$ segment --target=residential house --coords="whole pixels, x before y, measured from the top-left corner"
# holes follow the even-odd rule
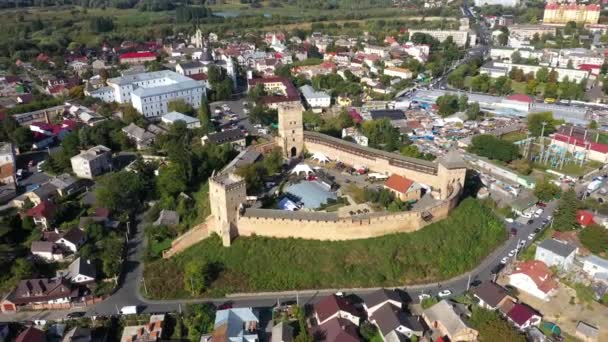
[[[155,134],[149,132],[143,128],[140,127],[133,123],[130,123],[127,127],[122,128],[122,132],[131,140],[135,143],[137,150],[145,149],[151,146],[155,138]]]
[[[272,329],[270,342],[294,342],[294,330],[292,326],[290,326],[288,322],[282,321],[274,326]]]
[[[62,197],[70,195],[80,190],[82,183],[76,178],[67,173],[64,173],[54,177],[49,181],[52,185],[56,187],[58,194]]]
[[[44,200],[32,208],[28,209],[25,214],[25,216],[32,217],[35,224],[40,225],[46,229],[50,229],[50,227],[54,217],[56,208],[55,204],[47,200]]]
[[[205,73],[207,71],[208,65],[209,64],[205,64],[200,61],[196,60],[197,61],[192,61],[184,63],[180,63],[176,65],[176,72],[181,75],[186,76]]]
[[[56,243],[64,246],[65,248],[75,254],[86,241],[86,233],[82,230],[78,228],[73,228],[68,231],[60,235],[56,242]]]
[[[200,128],[201,126],[200,119],[193,117],[174,111],[161,116],[161,121],[166,124],[171,125],[178,121],[181,121],[185,123],[187,128],[191,129],[196,128]]]
[[[583,321],[579,321],[576,327],[575,337],[584,342],[594,342],[598,341],[599,332],[598,328]]]
[[[567,271],[571,269],[573,265],[575,255],[577,250],[576,246],[554,239],[547,239],[537,246],[535,254],[535,259],[543,262],[550,267],[554,266],[559,269]]]
[[[89,149],[90,150],[83,151],[79,154],[71,158],[72,169],[76,176],[82,178],[91,179],[104,173],[111,170],[112,166],[111,153],[110,149],[102,145],[98,145]]]
[[[305,85],[299,88],[305,100],[309,107],[310,107],[314,110],[317,109],[317,110],[325,108],[329,108],[331,105],[331,96],[323,91],[316,91],[309,85]]]
[[[595,255],[588,255],[583,261],[583,271],[590,277],[595,280],[602,279],[608,280],[608,260],[599,257]]]
[[[384,188],[388,190],[392,193],[398,198],[402,201],[413,201],[418,200],[421,196],[421,187],[413,182],[414,181],[404,177],[396,174],[392,174],[386,181],[383,186]]]
[[[226,130],[221,132],[213,133],[206,135],[200,139],[203,146],[207,144],[216,144],[218,145],[227,143],[232,145],[235,149],[240,150],[246,148],[246,139],[245,135],[241,130],[237,128],[237,129]]]
[[[495,310],[501,307],[504,303],[509,301],[516,302],[516,298],[510,296],[504,288],[497,284],[493,282],[486,281],[477,287],[473,289],[473,296],[479,300],[478,305],[485,309],[491,310]]]
[[[363,306],[368,316],[369,317],[378,309],[386,304],[391,304],[396,307],[401,309],[403,305],[402,301],[400,297],[396,291],[384,289],[380,289],[375,291],[364,297],[364,302]]]
[[[542,300],[549,301],[550,297],[557,291],[558,284],[552,277],[552,273],[549,268],[544,262],[537,260],[533,260],[518,264],[515,269],[509,277],[509,284]]]
[[[251,308],[233,308],[229,309],[216,311],[216,314],[213,333],[210,337],[211,342],[226,342],[231,341],[254,342],[259,341],[257,330],[259,321],[257,316]]]
[[[1,303],[2,312],[8,312],[17,311],[20,306],[31,304],[61,304],[70,303],[74,298],[78,297],[78,293],[67,280],[60,278],[39,278],[35,279],[29,279],[21,280],[15,289],[4,298]]]
[[[392,77],[396,77],[402,79],[411,79],[413,75],[413,73],[408,69],[397,67],[389,67],[384,69],[383,74]]]
[[[163,209],[160,213],[158,218],[154,223],[155,226],[162,225],[171,226],[175,226],[180,223],[179,222],[179,218],[180,220],[179,214],[175,211],[167,210]]]
[[[516,327],[521,330],[529,328],[533,326],[539,326],[541,322],[541,316],[534,310],[528,306],[520,303],[516,303],[506,316],[507,316],[508,321],[512,323]]]
[[[58,277],[62,277],[68,280],[74,284],[85,284],[90,283],[95,281],[97,275],[95,266],[89,259],[85,259],[81,257],[79,257],[70,264],[67,269],[58,271],[57,274]]]
[[[16,336],[15,342],[46,342],[46,336],[44,332],[44,331],[38,329],[31,326],[22,331],[17,337]]]
[[[314,307],[314,316],[320,326],[333,318],[339,318],[348,320],[358,327],[360,320],[360,315],[351,303],[343,297],[332,294],[321,299]]]
[[[411,316],[402,311],[400,306],[394,306],[389,299],[383,304],[375,309],[372,315],[368,317],[369,321],[378,327],[380,334],[385,342],[400,341],[405,337],[410,338],[415,335],[421,337],[424,332],[424,328],[418,317]]]
[[[368,146],[369,144],[369,138],[364,135],[360,133],[356,126],[352,126],[354,127],[350,127],[344,128],[342,130],[342,139],[348,137],[354,140],[355,143],[362,146]]]
[[[351,321],[347,319],[338,317],[333,317],[322,324],[317,326],[313,330],[313,337],[316,341],[333,342],[360,342],[361,340],[358,334],[358,327]]]
[[[151,315],[148,324],[141,325],[135,326],[128,326],[124,327],[120,342],[154,342],[161,341],[165,319],[165,314],[160,314],[158,315]]]
[[[427,324],[431,329],[435,330],[442,336],[447,336],[450,341],[477,341],[479,333],[469,325],[465,318],[464,318],[458,313],[454,304],[446,300],[444,300],[423,311],[423,317]]]
[[[119,56],[119,62],[122,64],[143,64],[149,62],[156,61],[157,55],[153,52],[149,52],[146,51],[142,52],[132,52],[124,53]]]
[[[13,145],[10,143],[4,142],[0,142],[0,183],[7,184],[11,183],[12,184],[16,183],[15,179],[16,165],[15,153]]]
[[[31,253],[36,257],[46,261],[62,261],[68,253],[59,245],[53,242],[49,241],[32,241],[30,249]]]
[[[77,326],[68,331],[65,335],[62,340],[62,342],[90,342],[92,341],[91,330],[92,329],[80,327]]]

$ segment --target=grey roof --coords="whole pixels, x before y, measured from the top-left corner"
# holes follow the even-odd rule
[[[286,322],[281,322],[272,328],[271,342],[289,342],[293,341],[293,333],[294,329]]]
[[[608,269],[608,260],[606,259],[601,258],[595,255],[589,255],[589,256],[585,258],[585,261],[601,267],[605,269]]]
[[[163,209],[160,213],[158,218],[155,222],[154,225],[166,225],[171,226],[179,224],[179,214],[175,211],[167,210]]]
[[[173,122],[179,121],[183,121],[187,124],[195,123],[200,122],[199,119],[190,116],[174,111],[172,111],[162,116],[162,119],[167,120]]]
[[[386,118],[390,120],[399,120],[404,119],[406,118],[405,114],[402,110],[394,109],[383,109],[381,110],[372,110],[371,109],[370,114],[373,120],[377,120],[381,119]]]
[[[461,153],[454,149],[450,149],[446,154],[439,158],[438,163],[444,166],[449,169],[467,168],[467,166],[462,157]]]
[[[390,300],[395,301],[401,303],[402,301],[400,297],[395,290],[379,289],[363,297],[365,303],[368,308],[376,306],[376,305],[384,303]]]
[[[91,341],[91,330],[87,328],[78,327],[74,327],[66,334],[63,340],[65,342],[87,342]]]
[[[473,290],[473,294],[482,300],[490,306],[496,308],[501,301],[508,295],[506,290],[497,284],[492,282],[487,281],[483,283],[479,286]]]
[[[50,183],[46,183],[33,190],[32,192],[37,195],[40,199],[45,200],[50,198],[56,195],[57,190],[56,186]]]
[[[125,85],[132,85],[135,89],[131,94],[142,97],[153,96],[170,92],[193,89],[191,88],[203,87],[202,83],[194,80],[190,78],[169,70],[163,70],[161,71],[145,73],[140,73],[113,78],[107,80],[108,84]],[[148,81],[162,79],[166,80],[162,85],[158,85],[154,87],[139,87],[136,83],[141,82]]]
[[[204,65],[199,61],[193,61],[189,62],[179,63],[179,66],[184,69],[193,69],[202,67]]]
[[[383,336],[387,335],[392,331],[396,330],[400,326],[404,326],[414,331],[422,331],[423,329],[421,324],[417,318],[412,317],[408,319],[406,314],[398,308],[390,304],[385,304],[375,311],[371,318],[371,320],[375,321],[378,326],[380,331]]]
[[[593,338],[597,338],[597,337],[599,333],[599,329],[596,327],[582,321],[579,321],[576,328],[577,333],[581,333],[585,336]]]
[[[133,123],[132,123],[122,129],[122,131],[130,137],[135,139],[139,141],[148,141],[154,139],[155,135],[138,126]]]
[[[88,160],[93,160],[97,158],[99,156],[106,153],[110,153],[111,149],[105,146],[101,145],[97,145],[97,146],[91,148],[87,150],[82,152],[76,156],[75,156],[71,158],[79,157]]]
[[[553,239],[545,239],[537,248],[542,248],[552,252],[553,253],[563,257],[567,257],[576,251],[576,247],[566,243]]]
[[[79,180],[67,173],[63,173],[51,179],[50,182],[53,185],[58,189],[64,189],[74,184]]]
[[[94,278],[96,277],[96,270],[95,265],[92,264],[90,260],[86,260],[80,257],[79,257],[70,264],[67,270],[67,274],[65,274],[65,277],[71,280],[78,275],[82,275]]]
[[[47,241],[33,241],[30,249],[32,253],[36,252],[45,253],[53,253],[56,249],[55,245],[53,242]]]
[[[445,328],[452,337],[464,329],[469,328],[468,324],[455,312],[454,308],[451,303],[445,300],[440,301],[440,302],[425,310],[424,309],[424,313],[430,321],[440,321]]]
[[[226,332],[227,340],[235,342],[239,341],[243,341],[244,337],[251,334],[244,329],[246,322],[260,322],[251,308],[230,308],[232,309],[221,310],[216,312],[214,327],[217,328],[223,325],[227,325]]]
[[[207,137],[212,143],[219,144],[232,142],[240,140],[245,139],[245,136],[238,127],[237,129],[228,130],[207,135]]]
[[[305,98],[308,99],[313,99],[330,98],[330,95],[322,91],[315,91],[314,88],[309,85],[305,85],[299,88]]]

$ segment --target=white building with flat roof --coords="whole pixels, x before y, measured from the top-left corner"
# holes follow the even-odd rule
[[[202,97],[206,94],[204,83],[168,70],[163,70],[155,72],[142,73],[113,78],[107,80],[108,86],[87,93],[87,95],[98,98],[105,102],[132,103],[130,104],[147,118],[155,118],[163,115],[168,112],[167,104],[171,101],[178,100],[182,100],[196,108],[200,106]]]
[[[193,117],[174,111],[166,114],[161,117],[161,120],[163,123],[171,125],[178,121],[183,121],[186,125],[186,127],[191,129],[194,128],[200,128],[201,126],[200,120],[194,117]]]
[[[476,7],[488,6],[493,5],[499,5],[505,7],[515,7],[519,5],[519,0],[475,0],[474,2]]]
[[[331,96],[323,91],[315,91],[314,88],[309,85],[305,85],[299,88],[308,105],[312,108],[327,108],[331,106]]]
[[[435,30],[413,29],[409,30],[410,38],[416,33],[420,33],[427,34],[435,38],[440,42],[445,41],[448,37],[452,37],[455,44],[462,47],[466,45],[468,40],[470,42],[469,45],[472,46],[476,44],[476,35],[473,31],[467,30]]]

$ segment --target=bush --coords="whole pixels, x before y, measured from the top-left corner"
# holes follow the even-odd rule
[[[608,230],[595,224],[587,227],[582,230],[579,234],[579,238],[584,247],[588,249],[595,254],[600,254],[608,252]]]

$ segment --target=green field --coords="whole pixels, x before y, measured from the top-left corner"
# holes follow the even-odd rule
[[[484,207],[477,201],[469,198],[463,201],[448,219],[433,224],[415,233],[393,234],[377,238],[336,242],[295,239],[280,239],[260,237],[237,238],[229,248],[222,247],[220,239],[215,235],[169,260],[162,259],[146,264],[144,273],[149,297],[158,299],[171,298],[184,298],[190,296],[184,289],[183,268],[188,262],[195,259],[202,259],[216,270],[204,296],[220,296],[227,293],[257,291],[271,291],[297,289],[390,286],[433,282],[448,279],[471,269],[505,239],[507,235],[503,225],[488,208]]]

